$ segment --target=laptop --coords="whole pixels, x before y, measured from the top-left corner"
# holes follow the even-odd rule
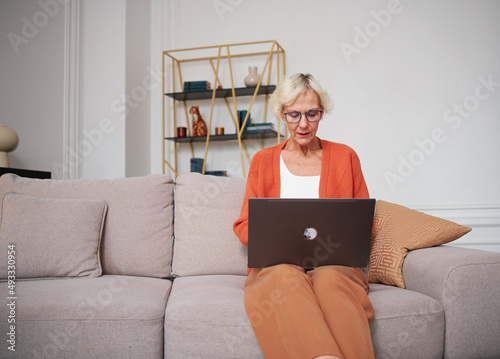
[[[367,267],[369,257],[371,236],[375,207],[375,199],[311,199],[249,198],[248,268],[259,268],[282,264],[294,264],[309,269],[325,265],[340,265],[354,267]]]

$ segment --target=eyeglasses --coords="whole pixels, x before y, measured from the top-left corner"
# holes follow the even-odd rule
[[[307,120],[307,121],[312,122],[317,122],[321,120],[323,111],[319,110],[310,110],[304,113]],[[302,115],[303,114],[297,111],[292,111],[290,112],[286,112],[284,113],[286,122],[289,123],[296,123],[300,122]]]

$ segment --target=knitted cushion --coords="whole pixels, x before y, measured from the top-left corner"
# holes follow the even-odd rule
[[[410,250],[435,246],[447,243],[457,239],[468,233],[472,229],[453,222],[429,215],[395,204],[380,200],[376,201],[376,211],[375,215],[368,272],[368,280],[373,283],[378,282],[403,288],[405,287],[402,271],[403,261]]]

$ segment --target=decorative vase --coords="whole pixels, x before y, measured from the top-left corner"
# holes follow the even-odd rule
[[[244,78],[244,82],[247,87],[255,87],[257,84],[259,80],[260,76],[257,72],[258,69],[257,66],[251,66],[247,69],[249,70],[249,74]]]
[[[19,138],[17,133],[12,129],[4,125],[0,125],[0,167],[9,167],[8,152],[14,151],[17,147],[19,143]]]

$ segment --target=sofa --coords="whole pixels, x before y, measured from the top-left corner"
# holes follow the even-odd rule
[[[30,179],[7,174],[0,177],[1,218],[0,235],[0,333],[0,358],[264,358],[244,310],[244,284],[247,273],[246,251],[232,231],[232,224],[239,214],[246,183],[244,178],[215,177],[192,173],[178,176],[175,182],[165,174],[109,180],[68,180]],[[371,328],[376,358],[500,358],[500,254],[445,245],[410,251],[404,260],[403,271],[405,288],[378,283],[370,284],[369,297],[376,309]],[[272,309],[272,301],[262,304],[262,317]]]

